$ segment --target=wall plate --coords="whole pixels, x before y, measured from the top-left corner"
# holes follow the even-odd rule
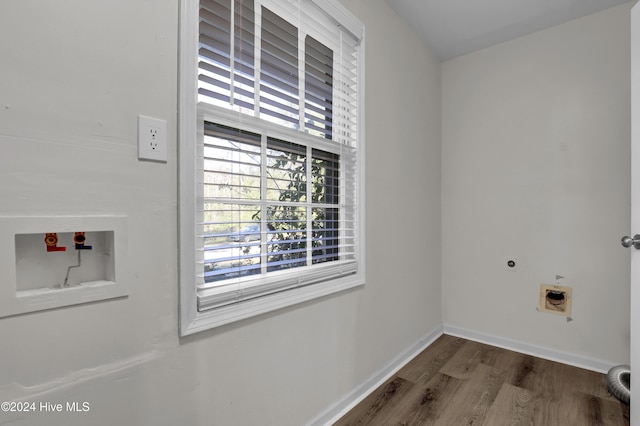
[[[138,115],[138,160],[149,160],[161,162],[167,162],[167,125],[166,121],[154,118]]]

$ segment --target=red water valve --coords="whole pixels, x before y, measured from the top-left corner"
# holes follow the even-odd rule
[[[44,241],[45,241],[47,252],[55,252],[66,251],[66,247],[57,247],[58,239],[57,233],[46,233]]]

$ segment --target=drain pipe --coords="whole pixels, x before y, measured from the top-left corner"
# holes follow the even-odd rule
[[[613,395],[625,404],[630,405],[630,365],[620,365],[614,367],[609,370],[605,378],[609,391]]]

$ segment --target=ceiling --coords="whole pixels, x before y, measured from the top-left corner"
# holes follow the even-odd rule
[[[386,0],[389,5],[414,28],[417,33],[433,48],[440,59],[445,60],[481,49],[606,9],[630,1],[628,0]]]

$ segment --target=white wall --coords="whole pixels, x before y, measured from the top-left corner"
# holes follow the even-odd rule
[[[620,246],[619,239],[630,232],[630,102],[629,17],[630,3],[609,10],[445,62],[442,66],[443,148],[442,152],[443,282],[443,322],[447,325],[601,361],[616,363],[629,362],[629,252]],[[573,288],[573,321],[569,322],[563,317],[537,311],[540,283],[555,283],[556,274],[566,277],[559,282]],[[510,256],[518,257],[518,272],[506,272],[505,263]]]
[[[90,411],[82,414],[0,413],[0,424],[133,425],[297,425],[313,418],[440,324],[440,66],[437,59],[381,0],[348,0],[344,2],[366,25],[367,282],[366,287],[182,339],[177,337],[177,199],[176,168],[177,42],[178,2],[174,0],[143,0],[85,1],[3,0],[0,4],[0,195],[0,217],[10,215],[53,215],[124,214],[128,217],[128,267],[123,275],[131,294],[124,299],[1,319],[0,400],[47,402],[89,401]],[[169,156],[167,165],[137,161],[136,135],[138,113],[168,120]],[[0,285],[13,286],[0,276]]]

